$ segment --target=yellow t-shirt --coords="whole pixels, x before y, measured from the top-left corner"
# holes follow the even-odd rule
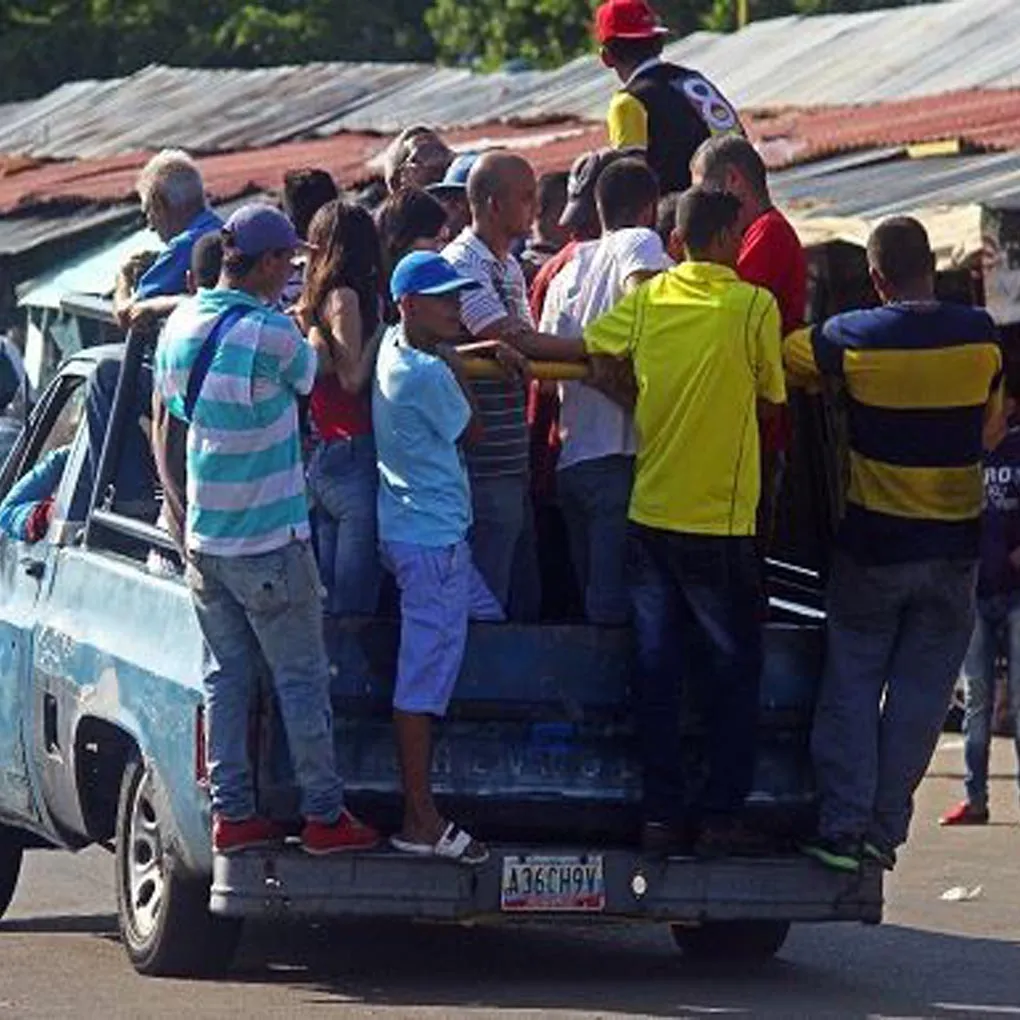
[[[648,129],[648,114],[644,104],[628,92],[618,91],[611,100],[607,116],[607,126],[611,148],[615,149],[636,148],[647,149],[649,136]]]
[[[778,405],[787,399],[782,361],[780,317],[776,301],[767,290],[740,281],[733,269],[711,263],[684,263],[642,285],[584,331],[589,354],[631,358],[639,388],[634,420],[638,437],[636,473],[629,514],[631,520],[648,527],[695,534],[753,536],[760,490],[758,398]]]

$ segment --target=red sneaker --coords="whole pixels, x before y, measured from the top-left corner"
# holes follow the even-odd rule
[[[380,836],[378,832],[358,819],[346,809],[332,825],[309,820],[304,827],[301,838],[303,849],[311,855],[326,855],[334,853],[372,849],[380,843]]]
[[[254,816],[240,821],[231,821],[216,815],[213,819],[213,851],[222,854],[230,854],[253,848],[267,846],[282,842],[286,835],[282,827],[271,821]]]
[[[963,801],[940,818],[940,825],[945,826],[978,825],[987,824],[990,816],[987,807],[981,809],[967,801]]]

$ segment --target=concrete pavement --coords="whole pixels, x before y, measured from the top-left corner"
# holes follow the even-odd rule
[[[530,928],[465,928],[400,924],[349,924],[320,928],[262,928],[249,932],[230,978],[219,982],[154,981],[134,975],[116,939],[111,856],[97,849],[78,856],[42,852],[29,854],[18,895],[0,930],[0,1020],[6,1017],[297,1017],[331,1015],[392,1018],[641,1017],[899,1018],[1020,1017],[1020,824],[1011,745],[997,741],[992,796],[993,824],[983,829],[939,830],[936,817],[961,795],[962,746],[958,736],[945,738],[922,790],[912,840],[888,886],[887,924],[877,929],[854,926],[807,926],[795,929],[778,962],[743,974],[685,963],[662,927]],[[982,887],[982,895],[972,902],[946,903],[939,896],[952,886]]]

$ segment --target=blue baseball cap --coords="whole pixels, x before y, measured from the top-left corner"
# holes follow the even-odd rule
[[[306,247],[299,237],[293,225],[286,215],[274,207],[263,203],[251,203],[240,207],[232,213],[222,229],[225,247],[233,249],[246,256],[255,257],[269,251],[294,249]]]
[[[438,198],[456,196],[466,194],[467,182],[471,170],[480,157],[481,153],[475,152],[458,155],[450,165],[441,181],[437,183],[427,186],[426,191]]]
[[[402,258],[394,270],[390,285],[392,297],[396,302],[408,295],[438,296],[469,289],[475,289],[480,285],[475,281],[462,276],[440,254],[430,251],[414,251]]]

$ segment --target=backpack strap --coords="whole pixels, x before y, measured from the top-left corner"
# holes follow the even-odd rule
[[[222,313],[213,324],[196,357],[189,376],[184,403],[184,419],[191,424],[194,410],[212,364],[220,339],[235,325],[253,309],[246,305],[235,305]]]

